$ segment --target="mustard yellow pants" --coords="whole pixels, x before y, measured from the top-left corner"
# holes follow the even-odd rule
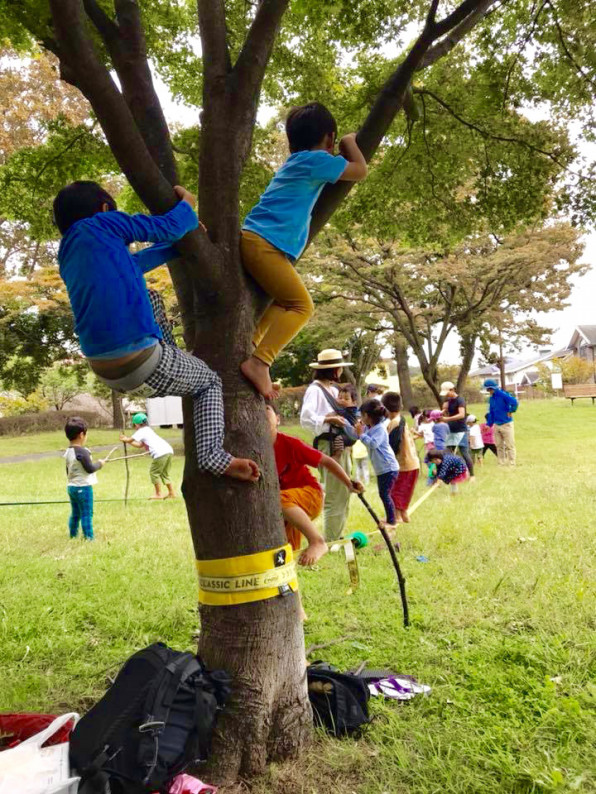
[[[274,301],[260,319],[252,339],[256,349],[253,355],[270,366],[279,353],[294,337],[308,321],[314,312],[314,304],[303,282],[292,264],[285,254],[257,234],[244,230],[241,239],[241,254],[244,268]]]

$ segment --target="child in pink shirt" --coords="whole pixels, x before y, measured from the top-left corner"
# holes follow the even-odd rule
[[[488,450],[492,451],[495,456],[497,456],[497,451],[494,436],[494,426],[490,426],[486,423],[488,419],[488,413],[485,417],[486,421],[480,425],[481,434],[483,443],[484,443],[483,458]]]

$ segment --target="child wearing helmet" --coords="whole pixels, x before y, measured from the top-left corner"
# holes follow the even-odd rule
[[[170,477],[170,471],[174,450],[166,440],[162,438],[149,426],[147,416],[143,411],[133,415],[132,420],[133,427],[137,428],[131,437],[121,434],[119,440],[134,447],[148,451],[152,459],[149,474],[156,493],[149,498],[156,500],[176,497]],[[168,491],[167,496],[162,497],[161,484],[165,485]]]

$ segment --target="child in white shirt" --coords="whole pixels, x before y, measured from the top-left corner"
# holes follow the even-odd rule
[[[472,456],[474,462],[483,463],[483,455],[484,445],[481,428],[477,421],[477,419],[474,414],[469,414],[466,420],[468,426],[469,438],[469,443]]]
[[[152,462],[149,473],[151,481],[154,486],[155,492],[151,499],[162,499],[161,484],[166,486],[168,493],[165,498],[175,498],[175,494],[170,477],[171,464],[174,451],[170,444],[162,438],[149,426],[147,417],[145,413],[139,412],[132,417],[133,426],[138,428],[131,437],[120,434],[120,440],[134,447],[147,450],[151,456]]]

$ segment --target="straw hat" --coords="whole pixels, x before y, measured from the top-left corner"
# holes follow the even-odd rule
[[[315,369],[334,369],[342,367],[348,367],[353,365],[353,363],[344,361],[341,351],[336,349],[324,349],[317,355],[317,361],[309,364],[310,368]]]

